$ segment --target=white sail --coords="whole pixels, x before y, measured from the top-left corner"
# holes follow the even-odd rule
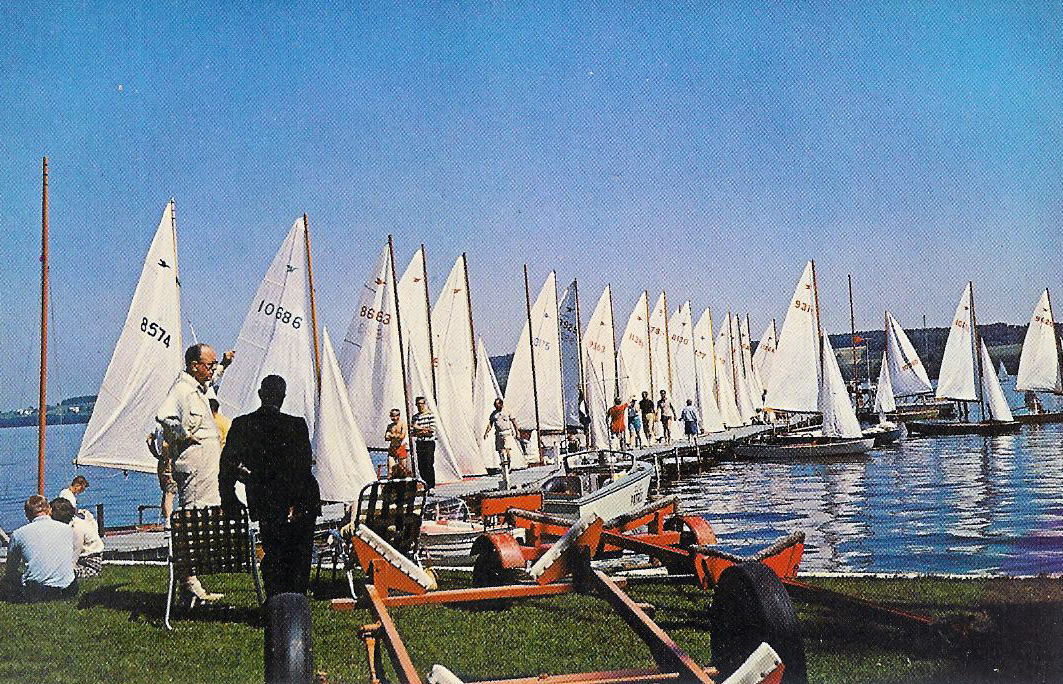
[[[648,310],[647,293],[643,291],[627,321],[623,335],[618,346],[618,363],[620,369],[622,396],[638,396],[641,400],[642,392],[651,392],[651,387],[647,335],[647,316]]]
[[[589,431],[592,446],[599,448],[611,448],[608,413],[600,407],[606,404],[612,405],[612,401],[609,397],[611,390],[607,385],[607,381],[602,375],[603,365],[590,365],[586,369],[587,402],[590,409],[588,414],[590,419]]]
[[[669,322],[669,337],[672,358],[671,371],[674,395],[672,399],[677,410],[686,405],[687,400],[696,401],[696,379],[695,358],[693,344],[693,325],[689,300],[674,312]]]
[[[766,387],[776,355],[777,342],[775,338],[775,332],[774,321],[766,327],[760,338],[752,358],[752,365],[754,372],[760,383],[761,391]]]
[[[591,445],[603,447],[609,444],[609,437],[606,421],[607,410],[611,404],[610,394],[615,394],[616,388],[614,363],[616,355],[614,339],[611,292],[611,288],[606,286],[589,320],[581,340],[584,357],[585,379],[585,401],[588,418],[590,419],[590,433]],[[593,367],[597,379],[593,393],[591,389],[590,372]],[[633,393],[624,397],[627,401],[633,396],[641,396]]]
[[[454,372],[451,367],[441,366],[436,371],[437,398],[434,402],[436,423],[447,436],[447,443],[445,447],[441,442],[438,448],[446,448],[451,452],[462,476],[486,475],[486,464],[482,448],[483,426],[477,426],[475,418],[474,397],[468,397],[468,388],[464,386],[465,378],[463,374]],[[417,362],[420,368],[425,368],[421,362]],[[497,394],[489,399],[492,403]]]
[[[783,324],[774,362],[767,384],[766,406],[774,409],[797,412],[814,412],[818,410],[819,377],[818,346],[819,325],[813,287],[812,262],[809,260],[797,285]]]
[[[425,397],[428,410],[435,418],[435,436],[434,469],[436,483],[444,483],[458,481],[462,476],[462,466],[458,461],[458,457],[448,431],[448,426],[453,424],[433,399],[431,392],[431,378],[428,369],[416,355],[407,352],[407,367],[409,372],[411,399],[420,396]],[[477,446],[472,443],[471,450],[465,453],[465,466],[479,474],[485,473]]]
[[[726,325],[723,324],[715,342],[715,364],[718,394],[719,408],[723,422],[728,427],[739,427],[747,424],[738,401],[739,397],[736,389],[737,369],[734,364],[734,355],[732,347],[731,338]]]
[[[75,461],[79,465],[99,466],[154,473],[158,463],[144,445],[145,437],[157,427],[153,417],[183,366],[179,284],[172,199],[166,205],[150,246],[122,329],[102,382],[96,402]]]
[[[822,433],[828,437],[853,438],[862,438],[862,430],[850,400],[849,394],[838,365],[837,358],[828,336],[822,335],[822,371],[818,393],[819,410],[823,417]]]
[[[1033,390],[1059,394],[1063,392],[1063,375],[1061,375],[1059,341],[1056,333],[1053,313],[1048,290],[1046,288],[1034,310],[1028,327],[1022,348],[1016,380],[1016,390],[1021,391]]]
[[[505,404],[520,426],[534,427],[536,423],[536,397],[538,401],[539,429],[546,431],[562,431],[564,426],[557,299],[555,273],[551,271],[531,308],[531,331],[526,321],[520,335],[507,381]],[[535,384],[533,394],[532,367],[532,346],[534,346]]]
[[[361,490],[365,485],[377,479],[377,474],[370,458],[362,432],[358,425],[349,401],[347,387],[343,380],[327,329],[323,328],[321,340],[321,390],[318,397],[315,413],[317,419],[313,435],[312,448],[316,463],[316,474],[320,489],[323,501],[350,502],[356,501]]]
[[[337,355],[343,375],[349,389],[352,409],[369,447],[379,449],[388,447],[384,438],[390,410],[394,408],[406,414],[406,402],[402,374],[402,358],[400,351],[394,302],[394,284],[388,249],[385,245],[364,285],[343,341]]]
[[[703,424],[701,429],[705,432],[719,432],[725,428],[717,400],[715,362],[715,344],[713,338],[711,311],[706,308],[694,328],[693,341],[697,387],[697,407]]]
[[[886,339],[887,351],[886,356],[891,386],[894,396],[911,396],[930,393],[933,389],[923,365],[913,345],[897,320],[891,313],[886,312]]]
[[[651,354],[651,376],[653,388],[652,397],[657,400],[661,389],[668,391],[668,396],[674,400],[670,363],[670,345],[667,334],[667,326],[668,312],[666,306],[666,295],[662,291],[650,315],[649,324],[649,339]]]
[[[456,386],[461,387],[461,377],[467,378],[467,385],[471,388],[475,373],[472,324],[469,294],[466,287],[466,260],[463,254],[455,262],[441,290],[431,313],[432,331],[436,358],[438,368],[449,368],[454,378]]]
[[[727,330],[731,354],[730,362],[733,366],[732,380],[735,384],[735,392],[736,402],[744,423],[747,424],[758,414],[751,398],[752,393],[749,387],[749,381],[744,366],[741,333],[741,328],[738,317],[733,315],[729,311]]]
[[[876,389],[875,410],[880,416],[897,410],[891,379],[886,353],[884,352]]]
[[[747,319],[736,316],[736,322],[739,334],[741,358],[741,366],[743,373],[745,387],[751,411],[750,418],[757,416],[758,410],[763,407],[763,389],[752,363],[752,343]]]
[[[403,349],[417,358],[421,368],[432,368],[432,350],[429,341],[429,313],[427,283],[423,248],[418,248],[398,282],[398,308],[402,318],[402,329]],[[435,395],[435,386],[429,386],[429,394]],[[430,382],[433,377],[429,374]]]
[[[312,433],[315,425],[316,377],[306,242],[306,225],[301,217],[295,221],[266,272],[252,301],[239,333],[235,347],[236,353],[234,361],[226,371],[219,393],[221,412],[229,416],[238,416],[256,410],[260,405],[258,390],[263,377],[273,374],[280,375],[287,383],[284,412],[304,417]]]
[[[575,279],[565,290],[560,300],[558,313],[561,362],[563,386],[564,418],[567,427],[581,428],[579,400],[581,369],[577,290]]]
[[[964,290],[953,319],[943,355],[936,394],[938,398],[972,401],[977,401],[979,397],[975,386],[976,374],[972,337],[973,331],[973,311],[972,292],[970,282]]]
[[[1002,384],[1007,380],[1009,376],[1005,365],[1002,360],[999,365],[998,374],[999,379]]]
[[[989,419],[999,421],[1012,421],[1014,418],[1004,394],[999,380],[996,374],[992,372],[983,372],[982,381],[982,387],[983,399],[988,409]],[[984,369],[988,370],[992,369],[993,365],[986,346],[984,340],[980,340],[982,363]]]

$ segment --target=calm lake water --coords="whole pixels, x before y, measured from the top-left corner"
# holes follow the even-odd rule
[[[804,570],[865,572],[988,573],[1014,575],[1063,572],[1063,425],[1025,426],[1018,434],[998,437],[910,438],[899,446],[874,451],[866,457],[842,462],[769,463],[729,462],[663,487],[661,492],[681,495],[685,509],[706,515],[725,548],[747,554],[796,529],[807,533]],[[23,523],[22,502],[36,487],[36,428],[0,428],[0,523],[8,532]],[[92,485],[79,499],[80,506],[91,509],[103,501],[108,525],[136,522],[137,504],[159,502],[156,476],[83,467]],[[72,465],[85,425],[67,425],[48,428],[47,491],[53,497],[78,472]],[[146,512],[145,520],[158,521],[158,511]]]

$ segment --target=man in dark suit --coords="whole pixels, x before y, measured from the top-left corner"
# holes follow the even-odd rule
[[[307,424],[303,418],[279,412],[287,389],[281,376],[271,375],[263,378],[259,392],[262,405],[256,412],[234,418],[221,456],[219,484],[223,508],[232,515],[240,511],[240,503],[234,490],[237,479],[245,484],[250,519],[259,521],[264,554],[262,572],[267,596],[288,592],[306,593],[309,583],[312,542],[315,520],[321,509],[318,484],[312,473],[312,456]]]

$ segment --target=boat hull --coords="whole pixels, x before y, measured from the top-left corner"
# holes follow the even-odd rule
[[[1063,412],[1047,412],[1049,413],[1031,414],[1015,414],[1013,419],[1021,424],[1035,424],[1058,423],[1063,423]]]
[[[1016,420],[1011,421],[987,421],[972,423],[953,421],[913,421],[906,423],[909,433],[925,436],[944,436],[970,434],[991,435],[1014,433],[1020,429],[1021,423]]]
[[[654,472],[653,465],[636,461],[631,470],[618,479],[580,497],[575,499],[554,496],[548,492],[543,493],[542,508],[543,512],[568,518],[577,519],[593,514],[605,520],[609,520],[638,509],[647,502],[651,482]]]
[[[817,441],[757,442],[735,446],[733,450],[734,456],[741,459],[758,460],[795,460],[857,456],[865,454],[873,447],[874,438],[860,438],[843,440]]]

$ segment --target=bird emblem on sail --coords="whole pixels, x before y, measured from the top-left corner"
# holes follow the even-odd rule
[[[158,265],[164,268],[170,268],[170,266],[165,260],[160,258],[158,261]]]
[[[385,285],[386,281],[385,280],[378,277],[378,278],[375,279],[375,284],[378,285]]]
[[[286,269],[286,273],[291,273],[293,272],[297,269],[290,264],[287,264]]]

